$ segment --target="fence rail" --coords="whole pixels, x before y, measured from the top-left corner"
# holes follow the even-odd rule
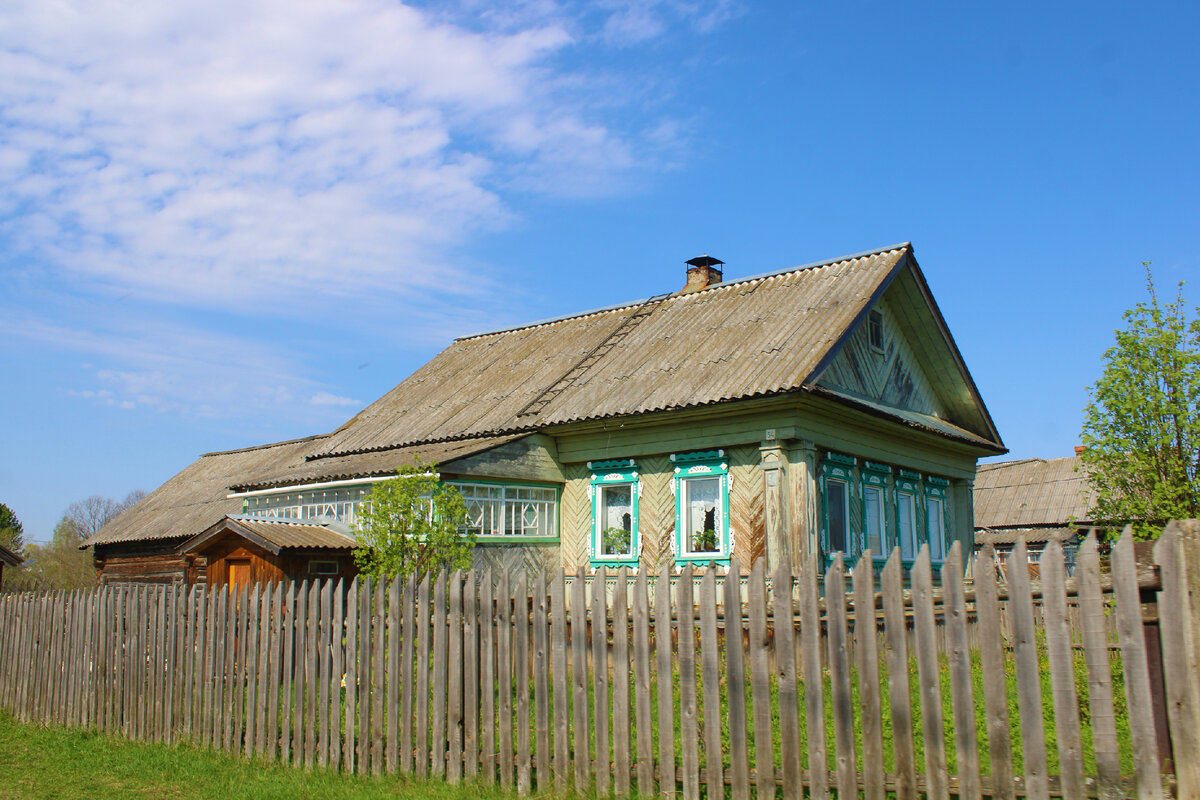
[[[1196,621],[1188,586],[1200,576],[1195,544],[1174,522],[1155,548],[1155,564],[1138,567],[1128,531],[1117,544],[1104,576],[1094,539],[1083,544],[1074,580],[1066,581],[1061,547],[1048,545],[1037,584],[1021,569],[999,584],[989,555],[976,560],[974,580],[965,582],[957,545],[936,582],[924,551],[905,582],[896,554],[877,576],[868,557],[850,576],[839,559],[821,576],[812,561],[799,575],[766,573],[761,561],[748,576],[630,572],[497,576],[466,572],[416,580],[297,583],[223,589],[132,586],[0,597],[0,703],[22,720],[97,728],[145,741],[186,741],[252,756],[360,773],[400,772],[544,791],[696,798],[917,798],[1147,798],[1200,797],[1200,721],[1194,636]]]

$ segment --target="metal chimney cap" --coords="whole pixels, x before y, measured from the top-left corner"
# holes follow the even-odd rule
[[[705,254],[701,255],[685,262],[687,264],[694,267],[712,267],[718,265],[723,265],[725,262]]]

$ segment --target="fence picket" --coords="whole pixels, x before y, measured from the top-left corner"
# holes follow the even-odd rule
[[[374,590],[372,622],[371,713],[371,733],[370,766],[371,775],[382,775],[385,760],[384,739],[385,720],[384,715],[385,687],[384,675],[385,663],[385,628],[386,618],[385,597],[385,580],[382,576],[375,579]]]
[[[802,657],[808,743],[808,768],[810,795],[817,800],[825,800],[828,796],[828,761],[826,741],[821,634],[821,626],[818,597],[818,553],[809,553],[799,579],[799,595],[802,624]]]
[[[342,753],[342,768],[348,775],[356,771],[356,739],[357,701],[360,682],[358,662],[358,649],[359,633],[358,614],[360,589],[359,580],[356,576],[350,584],[345,603],[345,636],[346,642],[344,667],[345,671],[344,683],[345,687],[344,722]]]
[[[479,720],[480,684],[479,661],[479,609],[478,586],[474,573],[470,572],[465,575],[462,600],[464,617],[463,628],[463,650],[464,654],[463,677],[463,771],[464,777],[473,778],[479,774]]]
[[[554,756],[553,763],[555,792],[562,793],[566,791],[570,769],[569,744],[568,673],[567,620],[565,605],[565,570],[559,568],[551,582],[551,664],[553,671]]]
[[[1082,800],[1085,790],[1083,768],[1083,756],[1077,697],[1074,679],[1074,659],[1069,627],[1065,586],[1065,569],[1062,545],[1053,538],[1044,548],[1040,561],[1043,595],[1043,608],[1047,653],[1051,675],[1052,693],[1059,757],[1060,782],[1063,800]]]
[[[513,623],[515,632],[514,655],[516,678],[517,753],[516,771],[518,795],[526,795],[530,792],[532,781],[531,771],[529,681],[529,624],[527,575],[520,571],[514,591]]]
[[[955,735],[955,752],[959,775],[959,797],[963,800],[981,800],[981,790],[971,665],[967,637],[967,615],[963,585],[963,567],[960,542],[954,541],[941,569],[941,582],[945,605],[944,609]]]
[[[321,604],[321,580],[312,580],[309,585],[307,603],[305,663],[305,679],[306,683],[305,704],[304,761],[306,768],[312,768],[317,761],[319,712],[318,703],[320,684],[319,661],[318,653],[320,640],[319,619]]]
[[[622,565],[618,571],[613,597],[613,723],[612,728],[614,775],[614,792],[621,797],[629,796],[631,779],[630,742],[631,738],[630,717],[630,681],[628,591],[628,567]]]
[[[292,657],[291,706],[291,718],[292,726],[291,749],[293,766],[302,766],[304,758],[305,719],[304,715],[305,681],[305,670],[307,646],[307,616],[309,589],[307,580],[301,582],[295,593],[295,601],[293,607],[292,633],[294,641]]]
[[[728,708],[730,775],[732,800],[750,800],[749,766],[745,685],[745,654],[743,640],[743,624],[739,566],[734,560],[724,579],[722,619],[724,625],[726,652],[726,675],[728,686]]]
[[[1012,552],[1009,563],[1015,566],[1008,570],[1010,598],[1009,604],[1012,620],[1022,744],[1025,768],[1025,786],[1029,800],[1046,800],[1049,796],[1039,670],[1029,571],[1025,566],[1028,558],[1025,543],[1022,537]]]
[[[701,671],[703,688],[704,776],[705,784],[710,787],[724,787],[724,778],[721,730],[722,726],[720,674],[719,665],[719,645],[717,637],[716,566],[710,565],[701,579],[699,599],[701,646]]]
[[[293,690],[295,644],[296,592],[296,583],[289,582],[282,604],[281,615],[283,658],[281,665],[281,677],[279,733],[280,759],[285,765],[290,761],[293,749],[292,740],[292,718],[294,703]]]
[[[853,571],[854,611],[853,642],[860,698],[862,738],[863,790],[865,800],[885,800],[884,762],[882,739],[882,705],[881,701],[878,648],[878,618],[876,609],[873,553],[868,550],[863,553]]]
[[[653,609],[656,653],[656,696],[658,712],[658,734],[659,756],[658,769],[660,794],[670,799],[676,792],[676,762],[675,758],[672,647],[671,578],[672,571],[670,563],[664,563],[655,587],[655,600]]]
[[[573,686],[572,707],[574,718],[574,747],[573,752],[575,788],[576,792],[586,792],[590,787],[591,767],[589,753],[588,696],[587,641],[587,600],[584,569],[581,565],[577,570],[572,587],[572,596],[570,609],[572,648],[572,678]]]
[[[413,772],[414,766],[413,730],[414,726],[413,710],[414,690],[414,663],[417,634],[416,610],[417,586],[416,575],[410,574],[405,581],[402,595],[403,611],[402,615],[403,635],[401,651],[401,707],[399,756],[400,768],[403,773],[409,774]]]
[[[650,797],[654,791],[654,745],[652,731],[653,709],[650,658],[648,573],[642,566],[636,576],[633,592],[633,611],[635,728],[637,733],[637,793],[643,797]]]
[[[496,644],[498,703],[498,742],[500,785],[506,788],[513,786],[513,717],[512,676],[513,656],[512,595],[509,572],[501,574],[497,593]]]
[[[597,794],[602,795],[609,793],[609,766],[610,762],[609,731],[609,697],[607,632],[606,589],[607,574],[604,566],[600,566],[594,576],[592,586],[592,610],[591,625],[593,692],[593,713],[595,741],[594,777]]]
[[[329,712],[331,729],[329,759],[329,764],[334,770],[342,764],[342,696],[345,683],[345,655],[348,644],[345,640],[345,599],[346,595],[343,579],[339,578],[332,591],[331,644],[331,691]],[[274,731],[274,723],[269,721],[270,731]],[[275,595],[277,599],[279,593],[277,588]],[[267,755],[274,753],[272,748]]]
[[[775,792],[772,719],[771,714],[769,660],[769,642],[766,622],[767,604],[764,580],[765,560],[761,558],[753,565],[748,581],[749,642],[751,669],[751,685],[754,720],[755,772],[758,800],[773,800]],[[804,626],[808,627],[808,617],[804,617]]]
[[[1160,628],[1168,632],[1177,631],[1178,635],[1169,634],[1162,637],[1164,678],[1166,686],[1170,728],[1177,780],[1177,796],[1181,798],[1200,798],[1200,759],[1185,757],[1185,753],[1200,753],[1200,699],[1196,682],[1195,645],[1192,630],[1193,611],[1191,607],[1193,600],[1189,595],[1187,571],[1178,522],[1171,522],[1154,549],[1155,560],[1160,566],[1162,577],[1162,589],[1158,597]]]
[[[549,703],[550,644],[549,615],[546,574],[540,571],[535,580],[532,610],[533,616],[534,711],[535,715],[535,765],[536,787],[538,791],[545,792],[551,788],[551,759]]]
[[[266,754],[269,759],[275,759],[281,744],[279,712],[281,689],[286,679],[281,659],[286,620],[283,615],[284,599],[284,583],[277,582],[273,585],[269,610],[269,664],[266,715]]]
[[[244,697],[245,709],[245,728],[244,751],[246,755],[252,755],[258,750],[258,729],[261,706],[258,702],[258,659],[260,647],[259,634],[261,625],[260,614],[263,593],[260,585],[256,584],[248,594],[244,631],[245,645],[242,651],[244,655],[245,691]],[[238,742],[238,749],[242,749],[242,743]]]
[[[985,714],[990,763],[992,796],[998,800],[1015,800],[1015,791],[1009,719],[1004,645],[996,580],[996,561],[992,545],[986,545],[976,560],[975,569],[976,607],[985,707]],[[1108,668],[1107,652],[1104,653],[1104,667]]]
[[[486,570],[480,588],[480,603],[479,622],[481,639],[480,652],[480,667],[482,699],[480,717],[481,732],[480,737],[481,756],[480,763],[483,780],[487,784],[495,784],[497,758],[495,733],[496,675],[494,588],[491,571]]]
[[[371,678],[371,647],[372,625],[371,602],[373,594],[373,578],[368,576],[360,582],[357,600],[358,609],[357,616],[359,639],[357,651],[358,662],[357,667],[358,691],[357,704],[358,716],[356,724],[357,739],[355,757],[357,774],[364,775],[371,769],[370,744],[370,724],[372,683]]]
[[[680,736],[682,771],[682,796],[684,800],[696,800],[699,796],[699,737],[695,650],[695,607],[693,598],[694,572],[689,563],[681,569],[677,589],[678,645],[680,696]]]
[[[827,640],[832,703],[834,719],[836,776],[839,797],[849,797],[857,794],[856,755],[854,736],[854,726],[846,620],[844,565],[841,553],[835,553],[832,566],[826,571],[825,586],[828,636]]]
[[[318,581],[319,589],[318,613],[316,623],[316,636],[318,647],[318,665],[317,672],[319,681],[317,703],[318,730],[317,755],[317,765],[323,767],[329,766],[332,734],[331,718],[332,672],[332,581],[326,579]]]
[[[417,586],[417,604],[414,615],[416,630],[415,679],[416,686],[415,739],[415,773],[419,778],[428,775],[430,765],[429,744],[429,693],[431,636],[432,632],[430,621],[430,576],[426,574]]]
[[[456,570],[451,574],[449,586],[448,635],[448,706],[447,717],[448,739],[448,752],[446,766],[446,775],[449,783],[457,783],[461,780],[463,761],[463,642],[464,638],[463,599],[463,574]],[[390,714],[395,715],[396,703],[390,705]]]
[[[432,643],[433,653],[432,671],[431,750],[431,774],[435,777],[445,776],[446,766],[447,652],[447,573],[443,571],[435,578],[434,595]]]
[[[909,661],[907,644],[900,548],[896,547],[886,563],[881,575],[884,604],[885,634],[887,645],[887,673],[896,782],[895,789],[898,800],[915,800],[917,794],[912,710],[909,683]]]
[[[386,746],[386,769],[388,773],[395,773],[399,768],[400,726],[400,693],[401,613],[402,579],[394,577],[388,584],[387,631],[387,667],[386,708],[387,723]]]
[[[1142,627],[1141,609],[1131,528],[1127,526],[1113,549],[1111,559],[1118,631],[1123,663],[1130,733],[1134,759],[1137,795],[1140,800],[1159,800],[1163,795],[1159,769],[1159,760],[1144,634]]]

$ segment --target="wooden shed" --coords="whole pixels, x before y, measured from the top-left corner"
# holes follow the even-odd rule
[[[19,567],[23,562],[22,558],[3,545],[0,545],[0,589],[3,589],[3,576],[4,566],[15,567]]]
[[[178,551],[188,562],[188,583],[205,582],[212,586],[237,585],[290,580],[352,578],[358,573],[353,554],[355,539],[342,525],[332,521],[275,519],[243,515],[229,515],[183,544]]]

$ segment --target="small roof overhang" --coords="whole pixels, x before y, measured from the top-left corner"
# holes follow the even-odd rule
[[[0,562],[15,567],[19,566],[24,563],[24,559],[3,545],[0,545]]]
[[[233,534],[275,555],[286,549],[353,549],[357,541],[344,525],[332,521],[304,520],[258,517],[250,515],[228,515],[209,528],[184,542],[179,549],[180,554],[193,554],[201,552],[225,534]]]

